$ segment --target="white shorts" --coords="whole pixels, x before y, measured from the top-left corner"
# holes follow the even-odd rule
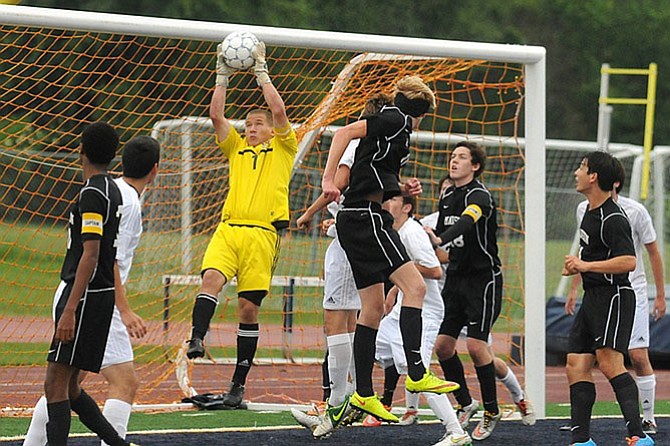
[[[407,365],[399,323],[398,319],[386,316],[381,321],[377,335],[375,359],[383,369],[394,365],[399,374],[407,374]],[[434,347],[439,331],[441,321],[426,318],[422,322],[421,357],[425,367],[429,369]]]
[[[345,253],[336,237],[331,243],[327,249],[324,261],[324,291],[323,308],[327,310],[361,310],[361,301],[354,280],[352,270]]]
[[[463,327],[459,335],[459,339],[467,340],[467,326],[463,326]],[[487,343],[490,348],[493,344],[493,340],[492,335],[490,332],[488,338]]]
[[[102,364],[100,370],[110,366],[128,362],[132,362],[134,358],[131,341],[126,327],[121,318],[119,310],[115,306],[104,353]],[[62,280],[55,293],[51,317],[55,319],[55,311],[58,298],[67,284]]]
[[[646,286],[633,286],[636,297],[636,306],[634,320],[628,349],[648,348],[650,339],[649,324],[649,307],[648,296]]]

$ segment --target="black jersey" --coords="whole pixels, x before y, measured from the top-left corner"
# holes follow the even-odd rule
[[[439,206],[439,212],[436,233],[441,234],[459,220],[468,206],[475,206],[479,208],[480,217],[472,229],[448,243],[449,255],[448,274],[464,275],[487,270],[499,271],[501,264],[498,254],[496,234],[497,230],[497,211],[495,203],[489,191],[482,183],[475,179],[466,185],[459,187],[452,186],[445,191],[440,199]]]
[[[97,265],[88,287],[89,290],[97,290],[114,287],[114,275],[113,268],[116,255],[116,241],[120,217],[119,209],[122,204],[121,193],[112,178],[107,175],[95,175],[88,179],[80,191],[77,199],[72,205],[69,216],[67,250],[61,272],[61,279],[66,282],[74,281],[77,268],[83,252],[83,241],[100,239],[100,251]]]
[[[412,122],[411,117],[401,112],[399,108],[392,106],[384,106],[378,113],[365,117],[367,128],[366,137],[362,139],[357,148],[354,162],[351,168],[349,187],[345,194],[344,205],[361,202],[368,194],[383,190],[383,201],[400,194],[399,179],[399,171],[409,158],[409,140],[412,129]]]
[[[580,256],[581,260],[589,262],[605,260],[626,255],[635,256],[635,252],[630,223],[623,209],[609,197],[601,206],[595,209],[586,211],[580,226]],[[609,274],[588,272],[581,273],[584,289],[606,285],[630,285],[628,273],[616,274]]]

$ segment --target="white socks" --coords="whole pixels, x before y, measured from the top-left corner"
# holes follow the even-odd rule
[[[423,393],[423,394],[432,410],[435,414],[442,422],[445,427],[447,432],[455,433],[460,435],[464,434],[464,431],[459,423],[455,412],[446,394]]]
[[[333,335],[327,337],[328,353],[328,368],[330,379],[330,384],[331,392],[329,402],[330,406],[338,406],[344,401],[347,390],[347,379],[352,358],[352,349],[351,338],[349,332],[344,334]]]
[[[506,376],[499,380],[506,386],[510,393],[514,402],[517,403],[524,399],[524,393],[516,377],[511,368],[508,368],[508,372]]]
[[[48,421],[47,401],[45,396],[41,396],[36,405],[33,412],[31,421],[24,441],[23,446],[44,446],[47,444],[46,425]]]
[[[419,406],[420,393],[413,393],[406,390],[405,392],[406,402],[406,409],[409,410],[417,410]]]
[[[646,376],[640,376],[636,377],[637,385],[639,393],[639,397],[643,411],[643,420],[654,421],[655,391],[656,383],[656,379],[654,374]]]
[[[107,399],[102,410],[103,415],[110,423],[118,433],[120,437],[125,439],[126,436],[128,423],[132,408],[132,406],[126,402],[116,399]],[[105,442],[101,440],[101,446],[108,446]]]

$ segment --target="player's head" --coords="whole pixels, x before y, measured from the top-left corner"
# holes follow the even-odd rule
[[[473,179],[479,176],[484,171],[486,162],[486,152],[483,146],[471,141],[462,141],[456,144],[451,154],[449,168],[449,175],[453,183],[460,186],[468,183]]]
[[[453,181],[449,175],[445,175],[447,176],[442,177],[439,182],[438,184],[439,192],[440,195],[444,193],[444,191],[453,185],[454,185]]]
[[[81,135],[81,154],[85,156],[89,162],[99,168],[106,170],[111,161],[114,159],[119,143],[119,136],[115,129],[107,123],[103,122],[95,122],[86,126]]]
[[[407,76],[398,81],[395,87],[394,103],[400,110],[414,118],[414,127],[416,128],[425,114],[435,109],[436,103],[435,95],[431,89],[426,85],[420,77],[416,76]]]
[[[615,193],[619,195],[625,184],[626,176],[626,172],[622,162],[616,157],[612,157],[612,161],[614,165],[615,173],[615,181],[614,185]]]
[[[414,196],[406,195],[398,195],[388,200],[383,203],[383,208],[389,212],[393,217],[395,222],[399,222],[403,223],[414,214],[417,202]]]
[[[264,109],[254,109],[248,113],[245,122],[245,135],[248,143],[253,146],[261,144],[271,139],[273,135],[273,117],[271,111]]]
[[[576,188],[578,192],[587,192],[593,185],[597,185],[600,190],[606,192],[611,192],[614,188],[614,184],[617,179],[616,167],[612,157],[609,153],[602,151],[595,151],[586,155],[578,168],[575,172]]]
[[[122,154],[123,176],[128,178],[141,179],[149,176],[148,180],[151,182],[155,178],[160,158],[160,145],[157,140],[149,136],[137,136],[128,141],[124,146]]]
[[[383,93],[377,93],[369,98],[366,102],[364,109],[362,113],[361,118],[372,115],[377,113],[381,110],[384,105],[393,105],[393,97],[387,94]]]

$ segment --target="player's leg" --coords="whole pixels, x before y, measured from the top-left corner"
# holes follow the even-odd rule
[[[47,401],[45,396],[41,396],[34,407],[29,427],[22,446],[44,446],[47,444],[46,425],[48,421]]]
[[[494,358],[494,362],[496,378],[502,382],[508,390],[511,396],[513,401],[517,406],[522,417],[522,423],[526,425],[534,425],[536,420],[534,410],[532,404],[527,398],[516,376],[510,367],[500,358],[493,356],[492,350],[491,354]],[[492,348],[489,344],[489,351]]]
[[[643,412],[643,428],[646,433],[655,434],[657,431],[654,414],[656,379],[648,354],[649,341],[650,337],[649,330],[649,308],[648,297],[645,282],[644,286],[638,286],[634,285],[636,300],[635,315],[628,349],[630,360],[636,375],[636,380]]]
[[[205,352],[203,340],[209,329],[209,325],[218,304],[218,296],[228,279],[235,275],[237,262],[232,253],[236,247],[234,228],[224,223],[220,223],[211,239],[204,256],[201,270],[202,282],[194,303],[192,314],[192,330],[186,357],[192,359],[205,356]]]
[[[106,401],[105,401],[102,413],[122,438],[126,438],[127,428],[132,409],[132,404],[139,385],[139,381],[136,375],[133,362],[127,362],[109,366],[104,368],[100,372],[109,384]],[[102,446],[107,446],[103,441]]]
[[[323,390],[322,398],[322,402],[325,402],[330,396],[331,391],[330,388],[330,382],[329,363],[328,358],[330,353],[327,348],[324,355],[324,358],[321,369],[322,369],[322,392]]]
[[[572,443],[583,443],[590,440],[590,423],[592,410],[596,397],[596,390],[591,372],[592,368],[595,363],[595,356],[591,354],[581,354],[569,353],[567,356],[566,372],[570,389],[571,416],[572,436]]]
[[[53,362],[49,362],[47,366],[45,385],[45,395],[47,402],[48,421],[46,425],[46,431],[48,444],[54,446],[59,446],[66,445],[70,430],[71,416],[71,409],[68,388],[71,378],[77,370],[73,367],[68,365]]]
[[[332,406],[338,406],[343,402],[347,394],[348,386],[348,378],[350,366],[353,356],[353,348],[349,331],[348,322],[352,315],[355,317],[355,310],[324,310],[324,322],[326,327],[329,356],[328,365],[328,373],[330,377],[330,393],[329,404]]]

